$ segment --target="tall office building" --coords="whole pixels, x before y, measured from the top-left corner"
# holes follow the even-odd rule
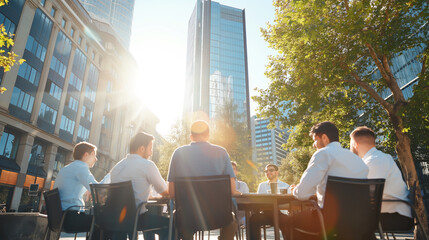
[[[196,112],[202,111],[206,113],[210,119],[215,117],[217,112],[226,105],[231,103],[235,106],[237,115],[241,117],[240,121],[246,122],[248,127],[250,126],[249,93],[245,17],[245,11],[243,10],[227,6],[208,0],[198,0],[189,21],[188,26],[187,64],[186,77],[186,84],[184,106],[184,117],[186,118]]]
[[[253,154],[252,158],[253,162],[257,162],[262,164],[262,167],[269,163],[280,165],[283,159],[286,157],[287,153],[282,146],[287,141],[289,134],[286,129],[285,131],[279,127],[279,123],[276,123],[275,128],[269,129],[268,128],[270,121],[269,119],[259,118],[253,116],[251,122],[252,140]]]
[[[22,65],[16,65],[5,74],[0,67],[0,87],[4,87],[8,90],[0,95],[0,203],[5,203],[7,210],[27,211],[38,210],[38,205],[42,191],[52,189],[58,171],[65,165],[72,161],[72,151],[75,144],[82,141],[87,141],[94,144],[98,147],[97,155],[98,161],[91,170],[96,178],[100,180],[111,168],[114,164],[126,155],[128,143],[133,134],[142,130],[154,134],[158,119],[146,109],[140,110],[129,102],[139,102],[132,97],[134,83],[130,75],[137,72],[137,65],[132,56],[119,41],[116,34],[109,24],[92,19],[80,3],[75,0],[56,1],[52,0],[13,0],[6,6],[0,7],[0,24],[4,24],[6,31],[15,34],[14,46],[10,49],[27,60]],[[29,196],[29,186],[34,183],[39,184],[38,196]]]
[[[89,13],[92,18],[110,24],[125,47],[128,48],[130,40],[134,6],[134,0],[79,0],[84,7]]]

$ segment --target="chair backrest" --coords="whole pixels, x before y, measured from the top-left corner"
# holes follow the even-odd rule
[[[217,176],[213,176],[191,177],[178,179],[174,181],[175,191],[175,208],[176,226],[180,229],[186,229],[194,231],[218,229],[227,225],[233,221],[233,210],[231,192],[230,179],[230,175],[221,175]]]
[[[325,222],[325,227],[329,238],[333,237],[337,239],[363,239],[370,236],[375,232],[378,226],[383,192],[385,179],[356,179],[328,176],[323,210],[323,214]]]
[[[94,215],[95,223],[101,230],[118,231],[132,231],[134,222],[136,215],[136,204],[131,181],[116,183],[108,184],[90,184],[94,209]]]
[[[54,189],[43,193],[45,201],[47,215],[48,217],[48,226],[50,230],[56,232],[60,232],[61,230],[61,221],[63,213],[59,191],[57,188]]]

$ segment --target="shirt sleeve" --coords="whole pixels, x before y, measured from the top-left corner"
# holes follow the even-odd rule
[[[243,188],[243,192],[241,193],[249,193],[249,189],[247,183],[243,182],[244,186]]]
[[[89,192],[90,190],[90,184],[98,184],[98,183],[91,172],[90,172],[89,168],[87,169],[82,169],[81,173],[78,176],[78,180]]]
[[[175,170],[176,168],[177,154],[178,156],[177,149],[175,150],[171,158],[168,173],[167,180],[170,182],[174,182],[176,177]]]
[[[329,167],[329,163],[330,159],[326,151],[322,150],[316,152],[311,158],[307,168],[304,172],[301,178],[300,182],[297,186],[293,191],[293,195],[300,200],[305,200],[309,199],[312,195],[316,194],[317,186],[322,182],[325,177]]]
[[[233,178],[236,178],[236,176],[233,170],[230,158],[226,150],[224,148],[225,153],[224,154],[224,159],[226,167],[225,172],[225,174],[229,175]]]
[[[257,193],[259,194],[266,193],[268,192],[264,192],[263,186],[264,184],[265,183],[260,183],[258,187]]]
[[[152,161],[148,161],[150,162],[148,171],[146,172],[148,173],[147,178],[149,182],[149,183],[153,185],[153,187],[157,193],[161,193],[167,190],[167,185],[165,181],[162,177],[160,173],[158,168],[156,166]]]

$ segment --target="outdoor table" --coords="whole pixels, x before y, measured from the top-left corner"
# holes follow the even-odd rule
[[[48,224],[47,215],[41,214],[37,212],[9,212],[7,213],[0,213],[0,239],[8,240],[9,239],[19,239],[23,240],[42,239],[45,233]]]
[[[279,209],[289,209],[289,203],[297,200],[293,195],[289,194],[260,194],[250,193],[248,194],[243,194],[238,196],[234,196],[236,199],[238,207],[238,210],[244,210],[246,213],[246,239],[250,239],[250,211],[258,211],[269,210],[273,211],[273,222],[274,228],[275,240],[280,240],[279,223]]]

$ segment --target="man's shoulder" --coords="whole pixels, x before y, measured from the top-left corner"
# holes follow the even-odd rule
[[[366,157],[365,157],[364,161],[367,163],[371,162],[372,163],[377,163],[375,162],[382,163],[388,163],[393,162],[393,159],[391,155],[383,152],[377,149],[377,150],[372,152],[371,154]]]

